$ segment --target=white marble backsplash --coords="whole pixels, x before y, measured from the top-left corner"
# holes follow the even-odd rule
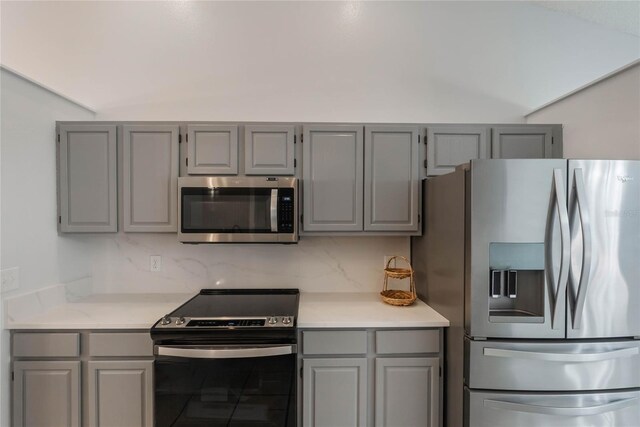
[[[308,292],[364,292],[379,291],[382,287],[384,255],[403,255],[409,257],[409,237],[302,237],[298,244],[290,245],[256,244],[234,244],[192,245],[179,243],[175,234],[153,234],[119,233],[111,236],[94,236],[94,243],[92,288],[94,293],[171,293],[194,292],[204,288],[278,287],[295,288]],[[150,272],[150,255],[161,255],[162,267],[160,272]]]

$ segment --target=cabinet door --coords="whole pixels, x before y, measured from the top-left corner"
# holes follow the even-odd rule
[[[60,125],[59,132],[58,158],[59,162],[59,208],[61,232],[117,232],[117,172],[116,141],[117,127],[113,125]]]
[[[88,387],[89,421],[91,426],[100,427],[153,427],[153,421],[153,361],[136,360],[138,361],[88,361]]]
[[[366,423],[367,379],[367,360],[363,358],[349,358],[339,359],[304,359],[303,394],[303,426],[308,427],[364,427]]]
[[[366,126],[365,131],[365,153],[364,230],[371,231],[418,231],[419,197],[419,128],[403,126]]]
[[[434,427],[439,426],[439,358],[376,358],[375,401],[375,427],[413,427],[417,426]]]
[[[226,125],[187,125],[187,150],[188,154],[187,163],[187,170],[188,174],[198,174],[215,175],[219,174],[232,175],[237,175],[238,171],[238,127]]]
[[[244,143],[245,155],[245,175],[294,175],[294,148],[295,126],[269,125],[247,125],[245,128],[245,139]]]
[[[427,127],[427,176],[435,176],[445,174],[454,171],[455,167],[468,162],[472,159],[482,159],[490,157],[488,141],[488,135],[490,128],[482,126],[472,125],[438,125]]]
[[[13,396],[13,426],[18,427],[45,426],[56,427],[75,427],[80,425],[80,361],[19,361],[13,363],[14,371]]]
[[[363,127],[347,125],[317,125],[303,127],[303,191],[303,227],[305,231],[363,231],[363,225]]]
[[[177,232],[177,183],[179,160],[178,154],[179,148],[178,141],[179,127],[171,125],[128,125],[123,127],[123,185],[124,231],[131,232]]]
[[[540,158],[552,158],[552,127],[526,126],[518,126],[516,127],[494,127],[492,130],[492,158],[509,159]]]

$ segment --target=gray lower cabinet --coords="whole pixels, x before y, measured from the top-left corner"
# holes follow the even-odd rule
[[[75,427],[83,425],[94,427],[152,427],[154,423],[153,416],[153,347],[148,331],[122,331],[73,331],[55,332],[43,331],[15,331],[11,333],[13,381],[13,418],[12,425],[16,427]]]
[[[245,175],[294,175],[295,171],[294,158],[295,125],[246,125],[244,128],[244,143]]]
[[[518,126],[514,127],[492,127],[492,158],[508,159],[541,158],[550,158],[554,157],[552,147],[552,136],[553,131],[552,127],[530,126]]]
[[[179,161],[179,125],[126,125],[122,127],[123,133],[122,172],[123,179],[122,190],[124,232],[177,232],[177,184]]]
[[[80,427],[80,361],[18,361],[13,363],[13,427],[19,427]]]
[[[365,140],[364,153],[365,157],[364,174],[364,231],[389,231],[414,232],[419,230],[420,195],[419,160],[420,128],[416,126],[365,126]]]
[[[431,125],[427,127],[427,176],[435,176],[453,172],[456,166],[466,163],[473,159],[479,159],[490,158],[489,141],[490,128],[482,125],[444,125]]]
[[[89,425],[97,427],[153,427],[153,386],[152,382],[153,370],[153,361],[137,360],[127,360],[107,361],[88,361],[88,409]]]
[[[330,427],[439,427],[441,423],[441,384],[440,369],[442,357],[441,346],[441,329],[416,328],[410,329],[386,329],[363,329],[303,330],[300,335],[302,372],[302,426],[307,427],[325,426]]]
[[[366,417],[367,399],[367,358],[341,358],[339,359],[315,359],[305,360],[304,367],[303,382],[304,386],[303,393],[304,398],[303,407],[303,426],[308,427],[365,427],[367,421]]]
[[[186,138],[187,148],[187,174],[192,175],[204,174],[207,175],[238,175],[238,126],[234,125],[202,124],[189,124],[187,127],[187,134]]]
[[[303,230],[308,231],[363,231],[363,126],[345,125],[304,125],[303,130]]]
[[[61,124],[58,129],[58,190],[59,231],[64,232],[117,232],[117,125],[85,124]]]

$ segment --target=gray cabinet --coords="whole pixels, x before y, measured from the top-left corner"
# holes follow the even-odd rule
[[[552,142],[553,130],[551,126],[502,126],[504,127],[497,126],[492,128],[492,158],[508,159],[541,158],[553,158]]]
[[[468,162],[472,159],[482,159],[490,157],[489,144],[489,139],[490,127],[481,125],[444,125],[429,125],[427,128],[427,176],[435,176],[445,174],[454,171],[455,167]]]
[[[350,125],[305,125],[303,129],[303,225],[304,231],[363,231],[363,127]]]
[[[80,361],[19,361],[13,363],[14,382],[13,387],[13,426],[18,427],[46,426],[55,427],[75,427],[80,426]]]
[[[187,173],[191,175],[195,174],[216,175],[238,175],[238,126],[232,125],[202,124],[203,125],[191,124],[187,126],[187,135],[186,139],[187,147]]]
[[[393,358],[377,358],[375,362],[375,427],[413,427],[417,426],[430,427],[437,427],[439,423],[439,359],[422,357],[418,358],[400,357]]]
[[[367,358],[340,358],[338,359],[309,359],[304,361],[303,388],[303,426],[308,427],[365,427],[367,423],[366,417],[367,409]]]
[[[294,166],[294,151],[295,129],[295,125],[248,125],[244,127],[244,143],[245,175],[294,175],[295,171]]]
[[[104,361],[88,361],[88,409],[89,425],[97,427],[153,427],[153,386],[152,382],[153,360],[128,360]]]
[[[85,125],[63,124],[59,126],[58,143],[58,190],[59,228],[61,232],[117,232],[117,171],[116,140],[117,130],[116,125],[107,125],[89,124]]]
[[[124,125],[123,130],[123,152],[122,159],[123,189],[122,193],[124,226],[125,232],[177,232],[177,183],[179,160],[179,127],[175,125]]]
[[[418,222],[420,209],[419,198],[419,139],[420,131],[418,127],[408,126],[365,126],[364,203],[364,231],[416,231],[420,228]]]

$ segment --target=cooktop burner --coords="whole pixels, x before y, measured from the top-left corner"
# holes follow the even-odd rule
[[[207,329],[212,330],[229,329],[291,328],[295,327],[298,308],[299,291],[295,289],[202,289],[200,293],[172,312],[166,315],[156,323],[152,329]]]

